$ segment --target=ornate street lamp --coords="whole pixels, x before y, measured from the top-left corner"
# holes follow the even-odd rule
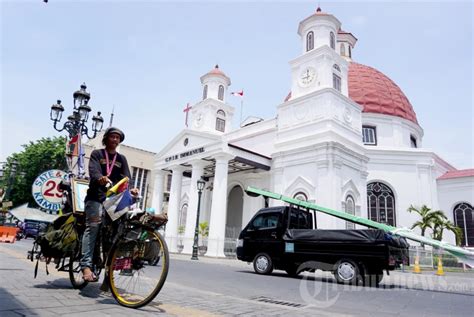
[[[101,131],[104,120],[101,116],[101,111],[92,117],[92,127],[93,135],[90,136],[86,124],[89,114],[92,110],[88,104],[90,99],[90,95],[86,90],[87,88],[85,84],[82,84],[79,90],[73,93],[73,99],[74,105],[73,112],[67,119],[62,128],[57,128],[57,123],[61,120],[64,109],[61,103],[61,99],[56,102],[58,103],[51,106],[50,118],[54,123],[53,128],[60,132],[64,130],[68,132],[70,138],[79,134],[87,136],[90,139],[96,137],[97,133]]]
[[[206,182],[201,179],[197,181],[198,197],[198,204],[196,220],[196,225],[195,230],[193,247],[192,256],[191,260],[198,260],[198,241],[199,227],[200,209],[201,197],[203,189],[204,189],[205,183]]]

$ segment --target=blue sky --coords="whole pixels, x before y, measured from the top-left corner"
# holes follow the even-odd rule
[[[183,109],[187,102],[196,103],[201,97],[200,77],[217,63],[232,80],[231,91],[245,89],[244,116],[275,117],[276,109],[290,90],[290,70],[288,62],[301,53],[299,37],[296,32],[299,22],[314,12],[318,5],[318,1],[232,1],[211,2],[207,1],[68,1],[50,0],[47,5],[40,1],[0,1],[1,5],[1,40],[0,161],[21,148],[21,144],[47,136],[60,135],[53,130],[49,115],[50,106],[59,98],[66,107],[65,116],[71,112],[73,92],[85,81],[92,96],[90,104],[94,110],[101,110],[107,122],[113,105],[115,109],[114,124],[126,131],[126,144],[157,152],[185,127]],[[354,61],[374,67],[384,73],[400,86],[412,104],[425,134],[423,143],[457,168],[474,168],[473,155],[473,2],[338,2],[320,1],[322,10],[333,14],[342,22],[342,28],[353,33],[359,40],[353,52]],[[230,96],[227,100],[236,107],[236,117],[239,117],[239,101]]]

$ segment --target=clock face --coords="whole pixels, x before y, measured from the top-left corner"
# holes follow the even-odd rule
[[[306,87],[313,83],[316,77],[316,73],[315,69],[311,67],[306,67],[302,72],[299,79],[301,86]]]

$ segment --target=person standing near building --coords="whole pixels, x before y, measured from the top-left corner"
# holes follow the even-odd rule
[[[91,268],[96,240],[99,231],[104,209],[102,203],[106,200],[107,185],[116,183],[125,177],[130,178],[130,170],[125,156],[116,152],[117,146],[124,141],[125,135],[119,128],[111,127],[105,131],[102,142],[105,148],[92,151],[88,167],[90,180],[85,202],[86,227],[82,241],[82,247],[81,268],[83,272],[83,277],[85,281],[96,282],[97,278]],[[134,188],[129,190],[132,196],[137,197],[139,193],[138,188]]]

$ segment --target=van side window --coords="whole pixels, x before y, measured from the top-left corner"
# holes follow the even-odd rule
[[[290,216],[289,230],[290,229],[312,229],[313,222],[311,213],[307,212],[303,210],[291,209]]]
[[[279,221],[280,213],[266,213],[258,216],[253,220],[251,229],[273,228],[277,227]]]

